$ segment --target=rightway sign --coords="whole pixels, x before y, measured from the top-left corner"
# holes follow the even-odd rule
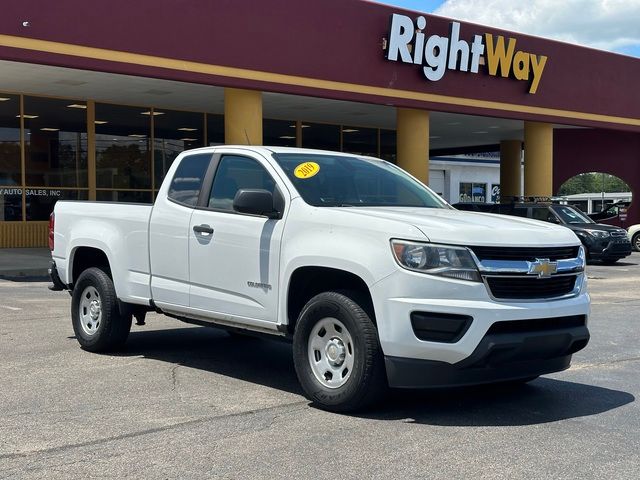
[[[516,51],[517,39],[509,38],[505,45],[504,36],[495,36],[488,33],[473,36],[473,40],[469,42],[460,38],[460,22],[451,22],[449,36],[426,35],[427,21],[424,16],[418,16],[414,21],[408,16],[393,13],[390,20],[389,38],[386,44],[386,58],[391,61],[420,65],[426,78],[431,81],[438,81],[443,78],[447,69],[478,74],[482,58],[486,57],[488,75],[506,77],[512,76],[517,80],[529,82],[529,93],[536,94],[548,57],[518,50]]]

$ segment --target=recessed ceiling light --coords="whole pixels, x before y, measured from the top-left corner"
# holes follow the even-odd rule
[[[438,139],[442,137],[440,136],[431,136],[428,138],[433,139]]]
[[[196,141],[199,139],[195,138],[182,138],[179,140],[183,141],[187,141],[189,142]]]
[[[11,100],[9,97],[0,97],[0,102],[8,101]]]
[[[127,136],[131,137],[140,138],[144,138],[147,136],[143,134],[130,134]]]
[[[108,122],[109,121],[96,120],[95,119],[94,124],[99,125],[107,124]]]
[[[487,128],[492,129],[498,129],[502,127],[498,126],[490,126]]]
[[[450,122],[446,124],[452,126],[461,125],[461,122]]]
[[[157,111],[153,111],[153,117],[154,116],[162,115],[165,113],[163,112]],[[151,111],[145,111],[140,113],[142,114],[140,115],[151,115],[152,113]]]
[[[186,127],[182,127],[177,129],[179,130],[177,131],[181,131],[190,132],[197,131],[197,129],[195,128]]]
[[[295,136],[283,135],[285,136],[281,136],[278,138],[283,139],[296,139],[296,137]]]
[[[486,134],[489,132],[487,131],[476,131],[471,133],[475,134]]]
[[[43,131],[47,131],[50,132],[59,131],[59,128],[44,127],[39,130]]]
[[[33,115],[25,114],[24,113],[23,118],[28,119],[33,119],[38,118],[38,115]],[[20,118],[20,115],[16,115],[16,118]]]
[[[84,104],[71,104],[66,106],[69,108],[84,109],[85,109],[88,107]]]
[[[303,125],[302,123],[301,128],[308,128],[311,126],[304,124]],[[296,125],[294,124],[288,126],[291,128],[296,128]]]
[[[342,130],[343,133],[351,133],[360,131],[357,129],[347,128]]]

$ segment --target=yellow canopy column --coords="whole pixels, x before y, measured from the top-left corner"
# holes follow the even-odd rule
[[[553,126],[547,123],[531,122],[525,122],[524,129],[524,195],[528,197],[552,197],[553,148]]]
[[[521,176],[522,140],[502,140],[500,144],[500,197],[505,200],[511,197],[519,197],[521,194]]]
[[[260,91],[249,90],[230,88],[225,88],[224,93],[224,110],[225,144],[252,145],[262,145],[263,141],[262,119],[262,97]]]
[[[429,111],[403,108],[397,108],[397,165],[409,173],[414,176],[427,185],[429,181]]]

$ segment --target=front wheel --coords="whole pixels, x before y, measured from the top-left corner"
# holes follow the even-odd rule
[[[112,280],[105,272],[98,268],[92,267],[82,272],[74,286],[72,297],[72,323],[76,338],[83,349],[93,352],[105,352],[118,349],[125,343],[131,327],[132,317],[130,313],[124,315],[120,313],[114,286]]]
[[[638,232],[634,234],[632,238],[632,245],[633,249],[637,252],[640,252],[640,232]]]
[[[377,330],[372,320],[362,307],[348,293],[326,292],[313,297],[304,307],[297,323],[293,341],[294,364],[298,378],[308,398],[323,409],[340,412],[353,411],[370,405],[380,399],[387,386],[382,352],[378,340]]]

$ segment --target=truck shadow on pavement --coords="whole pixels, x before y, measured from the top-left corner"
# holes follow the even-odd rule
[[[540,424],[600,414],[636,401],[631,393],[580,383],[543,377],[525,385],[507,386],[486,386],[427,391],[392,390],[384,402],[369,410],[355,415],[368,419],[443,426],[511,426]],[[298,382],[293,365],[291,347],[288,343],[250,337],[231,337],[223,331],[211,328],[189,327],[167,330],[141,330],[132,332],[121,356],[139,356],[209,372],[300,395],[304,394]]]
[[[141,356],[169,363],[197,369],[297,394],[304,394],[298,383],[293,364],[291,345],[283,341],[276,341],[248,336],[230,336],[221,329],[202,327],[191,327],[162,330],[147,330],[143,327],[139,331],[131,331],[124,350],[117,354],[123,356]]]
[[[544,377],[526,384],[520,385],[492,385],[444,390],[420,391],[395,390],[390,393],[385,406],[362,416],[368,418],[383,420],[402,420],[406,423],[413,423],[440,426],[519,426],[549,423],[568,419],[595,415],[615,409],[635,401],[635,397],[629,393],[596,386]]]

